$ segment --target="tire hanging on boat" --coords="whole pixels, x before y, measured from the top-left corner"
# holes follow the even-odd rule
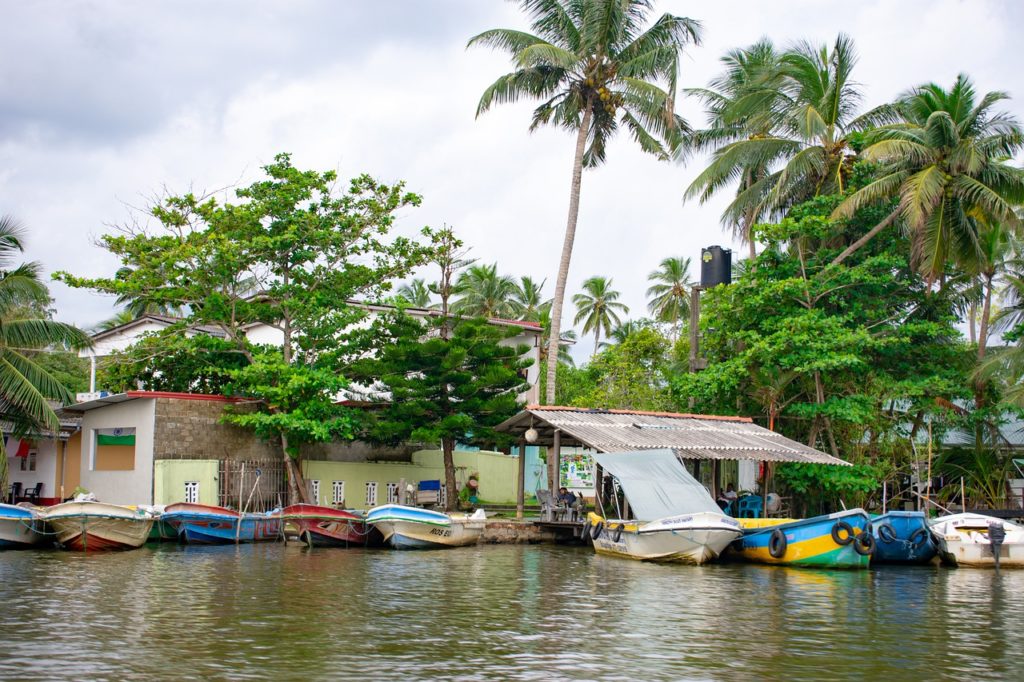
[[[604,528],[604,521],[596,522],[591,529],[590,534],[593,541],[599,538]]]
[[[854,532],[852,526],[844,521],[838,521],[832,528],[831,533],[831,537],[837,545],[844,546],[848,545],[855,540]],[[845,536],[841,535],[845,531]]]
[[[854,537],[854,548],[857,553],[863,556],[870,556],[873,554],[876,547],[876,542],[874,537],[871,533],[863,532]]]
[[[782,559],[786,552],[788,543],[784,530],[776,528],[772,533],[769,539],[768,548],[770,556],[776,559]]]
[[[887,544],[894,542],[897,538],[896,534],[892,526],[888,523],[882,523],[877,526],[877,534],[879,539],[883,542]]]
[[[925,528],[918,528],[909,536],[909,543],[916,548],[925,545],[929,536],[929,531]]]
[[[612,542],[618,543],[621,539],[622,534],[624,529],[624,524],[620,523],[617,526],[612,537]]]

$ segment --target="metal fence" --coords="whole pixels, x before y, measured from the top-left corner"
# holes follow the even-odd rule
[[[252,460],[248,461],[220,460],[218,482],[220,505],[240,510],[260,512],[270,510],[284,505],[288,499],[283,461]]]

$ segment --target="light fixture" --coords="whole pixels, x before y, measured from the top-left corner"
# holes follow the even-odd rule
[[[535,443],[537,440],[539,435],[537,430],[531,426],[524,434],[525,440],[529,443]]]

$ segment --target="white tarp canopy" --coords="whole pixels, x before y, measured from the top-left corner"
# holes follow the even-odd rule
[[[637,520],[650,521],[673,515],[712,511],[717,512],[721,511],[704,486],[693,477],[670,449],[661,449],[618,453],[592,453],[592,457],[610,474],[616,478],[624,491]]]

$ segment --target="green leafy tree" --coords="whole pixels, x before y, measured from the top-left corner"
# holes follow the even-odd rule
[[[670,341],[655,329],[647,326],[637,329],[623,338],[623,340],[600,353],[588,365],[588,374],[593,383],[589,390],[580,393],[573,400],[573,404],[579,406],[621,409],[665,411],[673,407],[668,383],[670,366],[668,353],[671,346]]]
[[[582,292],[572,297],[577,310],[573,324],[583,323],[583,334],[594,333],[595,338],[594,355],[599,351],[601,333],[610,334],[613,328],[621,324],[619,313],[628,313],[629,307],[618,301],[620,293],[611,288],[612,279],[596,276],[583,281]]]
[[[74,399],[68,387],[62,383],[58,373],[44,361],[40,362],[40,352],[55,349],[77,349],[91,347],[91,342],[87,335],[73,326],[50,319],[44,310],[50,302],[49,292],[39,277],[40,265],[34,262],[16,263],[24,250],[24,231],[12,217],[0,216],[0,418],[15,435],[27,435],[34,432],[59,433],[59,420],[50,402],[69,403]],[[0,490],[8,490],[7,455],[0,437]]]
[[[145,336],[125,350],[115,352],[103,359],[98,374],[99,384],[112,391],[144,390],[212,394],[230,394],[230,371],[241,369],[249,364],[250,359],[231,342],[208,334],[160,333]]]
[[[1007,159],[1024,148],[1024,134],[1018,122],[1009,114],[994,110],[996,104],[1009,98],[1005,92],[990,92],[979,99],[969,78],[960,74],[949,91],[934,83],[921,86],[904,95],[891,110],[899,120],[869,132],[863,158],[881,164],[880,176],[846,199],[835,211],[835,217],[851,217],[861,206],[894,204],[876,224],[835,258],[834,265],[842,262],[888,226],[900,221],[909,233],[914,265],[931,278],[940,276],[949,262],[971,265],[979,260],[978,219],[1005,224],[1007,228],[1020,229],[1020,220],[1014,209],[1024,200],[1024,171],[1009,164]]]
[[[361,383],[379,385],[389,394],[378,409],[370,410],[363,427],[365,436],[372,441],[394,443],[406,441],[440,443],[444,461],[448,510],[454,509],[458,497],[453,454],[456,443],[493,443],[500,439],[492,428],[515,414],[520,408],[518,395],[529,387],[522,378],[531,361],[522,359],[529,347],[503,345],[502,341],[515,334],[482,318],[436,318],[427,325],[400,313],[381,321],[373,335],[383,342],[372,358],[365,359],[357,368]]]
[[[452,311],[461,315],[509,319],[517,317],[517,309],[515,298],[518,288],[514,279],[510,276],[498,274],[496,263],[488,265],[472,265],[461,273],[456,281],[453,291],[457,297],[452,304]]]
[[[689,258],[677,257],[668,257],[663,260],[658,269],[650,273],[647,279],[652,283],[646,292],[649,299],[648,308],[656,320],[670,324],[672,331],[671,339],[675,340],[679,336],[681,321],[688,318],[690,313],[690,294],[695,283],[690,279],[689,270],[691,262]]]
[[[121,260],[121,269],[111,278],[80,278],[64,272],[55,275],[69,284],[187,311],[179,325],[166,330],[169,336],[197,326],[213,327],[245,358],[247,366],[231,371],[230,393],[253,400],[255,411],[228,411],[224,419],[279,442],[288,475],[290,501],[304,501],[306,494],[297,460],[301,443],[352,434],[350,412],[336,402],[346,361],[359,355],[362,349],[347,343],[347,332],[369,313],[351,301],[361,296],[378,301],[400,279],[424,262],[430,250],[418,241],[390,234],[397,210],[420,204],[419,196],[405,192],[403,184],[385,185],[366,175],[355,177],[344,191],[335,190],[336,173],[295,169],[286,153],[264,168],[266,177],[236,191],[239,203],[222,205],[190,194],[168,198],[150,211],[162,228],[155,235],[139,231],[102,237],[104,246]],[[278,332],[282,343],[273,350],[252,349],[245,333],[259,323]]]
[[[646,27],[653,5],[647,0],[520,0],[519,5],[529,17],[533,33],[508,29],[491,29],[472,38],[468,45],[483,45],[507,52],[514,60],[515,70],[498,78],[482,95],[477,110],[478,116],[497,104],[516,102],[524,98],[542,101],[534,111],[531,130],[551,124],[577,133],[566,230],[553,299],[546,377],[546,403],[551,404],[555,399],[558,345],[562,336],[562,317],[566,284],[577,224],[583,166],[596,167],[605,161],[607,144],[621,126],[625,128],[643,151],[667,161],[679,146],[688,126],[673,110],[681,52],[686,46],[700,42],[700,24],[692,19],[664,14]]]

